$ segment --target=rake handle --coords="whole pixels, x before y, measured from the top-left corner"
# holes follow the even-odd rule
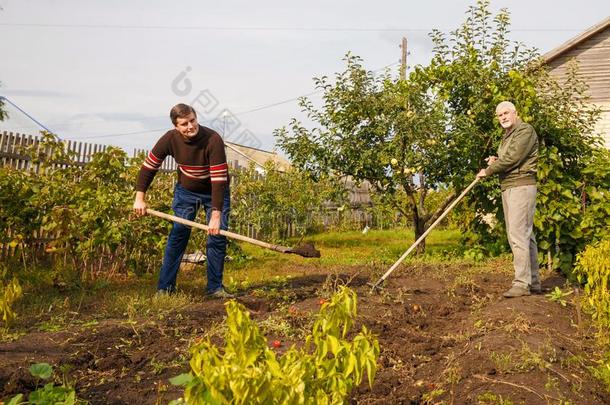
[[[290,250],[289,248],[282,246],[272,244],[251,238],[246,236],[221,229],[219,233],[224,236],[256,245],[261,247],[280,252],[285,253]],[[178,223],[196,228],[201,229],[207,232],[210,229],[207,225],[192,221],[166,213],[147,208],[146,211],[149,214]]]
[[[439,217],[409,248],[390,268],[373,286],[373,289],[379,286],[400,264],[411,252],[414,248],[418,246],[435,227],[439,223],[445,218],[445,217],[460,201],[476,184],[479,180],[479,178],[475,178],[471,184],[465,189],[462,192],[446,209]]]

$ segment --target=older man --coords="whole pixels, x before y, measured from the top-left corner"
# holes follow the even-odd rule
[[[536,174],[538,155],[538,137],[533,127],[519,119],[514,103],[503,101],[496,108],[496,115],[502,127],[505,131],[498,150],[498,156],[491,156],[487,158],[488,167],[477,174],[478,179],[498,173],[500,180],[504,215],[508,239],[513,254],[514,278],[511,288],[502,295],[508,298],[526,296],[532,293],[541,293],[541,287],[537,257],[537,246],[533,230],[533,221],[535,209],[537,188],[536,183]]]

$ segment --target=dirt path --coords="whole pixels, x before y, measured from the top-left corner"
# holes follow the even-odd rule
[[[307,317],[285,316],[289,303],[303,315],[317,310],[319,296],[328,293],[334,285],[349,282],[359,295],[359,322],[371,328],[378,336],[382,350],[377,378],[372,390],[363,384],[353,395],[352,403],[375,404],[449,403],[464,404],[513,402],[531,404],[569,402],[575,404],[610,404],[610,397],[585,368],[592,365],[594,342],[583,326],[578,327],[575,307],[569,303],[564,307],[541,295],[506,300],[500,296],[510,282],[510,274],[491,265],[484,268],[459,265],[419,266],[406,267],[392,277],[380,294],[369,295],[370,272],[379,269],[347,267],[326,271],[314,269],[303,275],[302,269],[293,269],[295,276],[272,294],[256,294],[254,289],[247,290],[239,299],[259,322],[269,318],[286,320],[295,330],[307,325]],[[223,302],[217,301],[202,301],[170,314],[133,320],[123,319],[105,319],[94,325],[75,327],[59,332],[41,332],[34,330],[13,342],[0,344],[0,398],[32,390],[35,383],[26,370],[31,363],[45,361],[64,369],[69,380],[75,383],[78,396],[95,404],[148,404],[163,403],[181,396],[181,390],[169,384],[168,379],[188,370],[188,348],[194,339],[211,330],[219,330],[224,314]],[[564,284],[562,278],[554,277],[544,281],[545,288]],[[281,336],[285,347],[299,342],[298,337]]]

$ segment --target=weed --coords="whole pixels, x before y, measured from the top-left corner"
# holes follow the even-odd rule
[[[523,343],[520,353],[520,358],[521,362],[515,366],[516,368],[524,371],[528,371],[536,369],[543,371],[546,369],[547,363],[541,354],[530,349],[530,348],[527,344]]]
[[[548,377],[547,375],[547,381],[545,384],[545,389],[549,390],[556,389],[558,388],[559,384],[559,383],[558,379],[553,377],[549,375]]]
[[[0,342],[11,342],[16,340],[25,335],[27,334],[23,331],[18,331],[10,330],[7,328],[0,328]]]
[[[573,289],[567,292],[565,292],[558,287],[554,287],[556,288],[550,293],[545,296],[551,301],[556,302],[565,307],[567,304],[565,297],[573,293]]]
[[[605,387],[607,392],[610,392],[610,361],[606,360],[607,361],[600,361],[598,366],[590,367],[589,369],[594,377],[598,379],[603,383]]]
[[[511,400],[503,398],[501,395],[490,392],[486,392],[477,396],[477,400],[482,404],[491,405],[513,405],[513,402]]]
[[[53,315],[48,321],[44,321],[39,324],[38,328],[40,331],[51,332],[57,332],[63,330],[67,327],[67,323],[65,315]]]
[[[469,295],[473,295],[480,290],[480,286],[474,281],[471,275],[465,274],[459,274],[454,280],[452,284],[447,288],[447,294],[452,297],[454,297],[460,294],[460,291],[464,291]]]
[[[263,330],[261,331],[266,335],[272,335],[280,337],[292,338],[298,335],[298,331],[297,331],[291,326],[292,325],[280,316],[271,315],[259,323],[259,327]]]
[[[157,357],[153,357],[150,361],[150,365],[155,375],[159,375],[162,374],[165,369],[168,368],[168,364],[164,363],[166,362],[159,361],[155,358]]]
[[[503,354],[501,353],[491,352],[490,357],[495,366],[496,370],[500,373],[507,373],[511,371],[512,365],[512,357],[510,353]]]
[[[178,292],[174,294],[165,294],[152,296],[143,294],[129,295],[120,295],[114,300],[113,305],[117,308],[121,308],[124,316],[131,320],[141,316],[162,315],[172,311],[176,311],[182,309],[188,305],[193,303],[192,297],[188,294],[182,292]]]
[[[425,404],[432,404],[439,397],[445,394],[445,390],[439,388],[423,394],[422,397],[422,402]]]
[[[248,280],[236,280],[231,276],[224,282],[225,286],[229,291],[233,291],[237,292],[244,291],[248,290],[251,287],[252,283]]]
[[[513,321],[505,325],[504,326],[504,330],[509,333],[513,334],[517,332],[522,333],[528,333],[531,328],[532,323],[521,314],[518,314]]]

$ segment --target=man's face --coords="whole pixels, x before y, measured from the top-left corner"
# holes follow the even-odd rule
[[[511,129],[515,125],[517,118],[517,113],[509,107],[502,107],[496,111],[496,114],[501,126],[506,130]]]
[[[189,138],[194,136],[198,133],[199,127],[196,117],[194,113],[190,113],[189,115],[183,118],[177,118],[175,126],[176,130],[183,136]]]

